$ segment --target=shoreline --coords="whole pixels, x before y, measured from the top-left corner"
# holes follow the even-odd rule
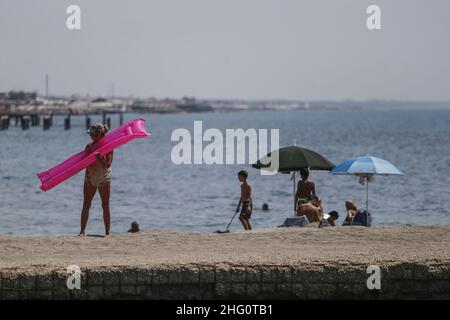
[[[119,298],[160,299],[187,298],[191,299],[252,298],[284,297],[289,298],[416,298],[450,298],[450,226],[429,227],[384,227],[282,228],[223,234],[192,232],[146,231],[137,234],[113,235],[107,238],[97,237],[24,237],[0,236],[0,249],[1,299],[19,298],[62,299],[74,298],[87,299]],[[66,286],[67,268],[71,265],[78,265],[82,271],[81,290],[68,290]],[[366,283],[368,276],[366,268],[371,265],[379,265],[381,272],[382,285],[381,290],[367,290]]]

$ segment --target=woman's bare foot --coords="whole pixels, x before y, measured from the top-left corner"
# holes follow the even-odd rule
[[[85,232],[80,232],[79,237],[85,237]]]

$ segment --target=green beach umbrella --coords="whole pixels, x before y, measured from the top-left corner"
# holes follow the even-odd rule
[[[294,200],[294,212],[296,211],[295,196],[295,190],[296,184],[295,175],[299,170],[308,168],[311,170],[321,170],[328,171],[334,168],[335,166],[332,162],[320,154],[312,150],[296,146],[291,146],[279,149],[268,154],[256,162],[252,167],[262,170],[274,171],[275,170],[282,173],[292,173]],[[274,158],[278,157],[279,164],[277,168],[271,168],[269,160]]]

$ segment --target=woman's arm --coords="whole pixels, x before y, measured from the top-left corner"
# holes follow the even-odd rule
[[[356,213],[356,211],[351,209],[347,211],[347,218],[351,221],[354,217]]]
[[[100,153],[96,153],[96,155],[95,155],[98,162],[100,162],[104,167],[109,168],[110,168],[113,160],[113,152],[109,152],[105,157],[105,159],[101,157]]]
[[[312,190],[311,188],[312,192],[312,194],[315,198],[316,197],[316,193],[315,186],[314,182],[311,182],[312,186]]]
[[[297,187],[297,189],[295,195],[295,204],[299,203],[298,202],[300,190],[300,187],[301,181],[299,181]]]

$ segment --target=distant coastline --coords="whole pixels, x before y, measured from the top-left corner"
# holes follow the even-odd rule
[[[256,111],[315,110],[346,110],[369,109],[408,108],[428,107],[441,108],[450,108],[450,101],[414,101],[380,100],[355,101],[351,100],[339,101],[326,101],[260,100],[197,99],[193,97],[184,97],[180,99],[172,98],[161,99],[152,97],[147,98],[123,97],[100,97],[92,98],[88,96],[84,97],[73,95],[69,97],[59,96],[50,96],[46,97],[39,95],[35,92],[10,91],[8,92],[0,92],[0,115],[17,114],[43,114],[66,115],[100,114],[104,112],[141,113],[157,113],[161,114],[174,113],[209,112]]]

